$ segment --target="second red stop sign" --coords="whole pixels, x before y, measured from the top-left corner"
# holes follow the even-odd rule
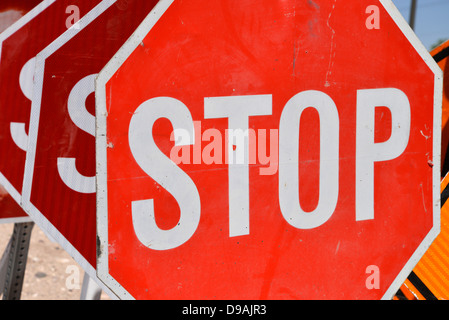
[[[91,275],[95,275],[96,259],[95,138],[95,78],[108,61],[126,41],[154,6],[157,1],[121,0],[103,0],[72,28],[61,36],[37,56],[36,65],[34,93],[30,121],[30,130],[22,197],[24,207],[37,224],[54,238]]]

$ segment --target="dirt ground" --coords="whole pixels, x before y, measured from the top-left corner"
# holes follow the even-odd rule
[[[67,252],[66,252],[56,243],[51,241],[36,224],[33,229],[28,255],[27,263],[21,298],[23,300],[80,300],[84,273],[82,269]],[[0,224],[0,256],[2,255],[13,231],[13,224]],[[102,291],[101,300],[110,300],[109,296]],[[0,296],[3,289],[4,288],[0,288]]]

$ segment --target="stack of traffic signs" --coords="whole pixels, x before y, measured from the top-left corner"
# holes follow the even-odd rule
[[[313,1],[233,0],[152,0],[45,0],[1,35],[0,86],[0,147],[6,156],[0,157],[0,183],[46,233],[58,242],[109,294],[128,299],[391,299],[440,232],[440,192],[442,72],[390,0]]]
[[[86,12],[92,9],[99,1],[78,0],[74,1],[65,1],[45,0],[7,29],[0,36],[0,92],[2,112],[0,114],[0,147],[3,155],[0,159],[0,182],[16,202],[20,203],[26,156],[31,104],[33,93],[33,80],[35,59],[36,55],[67,30],[67,22],[68,16],[66,12],[67,7],[72,4],[77,6],[81,12]]]
[[[5,156],[0,157],[0,181],[11,195],[43,230],[66,249],[92,278],[96,278],[96,210],[95,187],[95,119],[94,78],[130,36],[155,5],[156,1],[120,0],[46,0],[1,34],[0,89],[2,111],[0,117],[0,145]]]

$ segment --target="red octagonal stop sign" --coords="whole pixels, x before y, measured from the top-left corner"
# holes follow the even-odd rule
[[[441,103],[441,72],[390,1],[244,1],[240,0],[176,1],[160,2],[130,40],[100,74],[97,83],[98,275],[121,298],[176,299],[366,299],[391,298],[421,256],[439,232],[439,199]]]

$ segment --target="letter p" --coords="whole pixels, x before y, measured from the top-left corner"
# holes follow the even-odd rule
[[[391,160],[400,156],[405,150],[409,141],[411,121],[410,106],[408,98],[401,90],[393,88],[384,88],[382,89],[376,89],[358,90],[357,95],[356,163],[356,221],[369,220],[374,218],[374,163],[377,162]],[[374,137],[375,127],[375,107],[387,107],[391,113],[391,121],[392,125],[390,138],[386,141],[379,143],[375,143]]]

